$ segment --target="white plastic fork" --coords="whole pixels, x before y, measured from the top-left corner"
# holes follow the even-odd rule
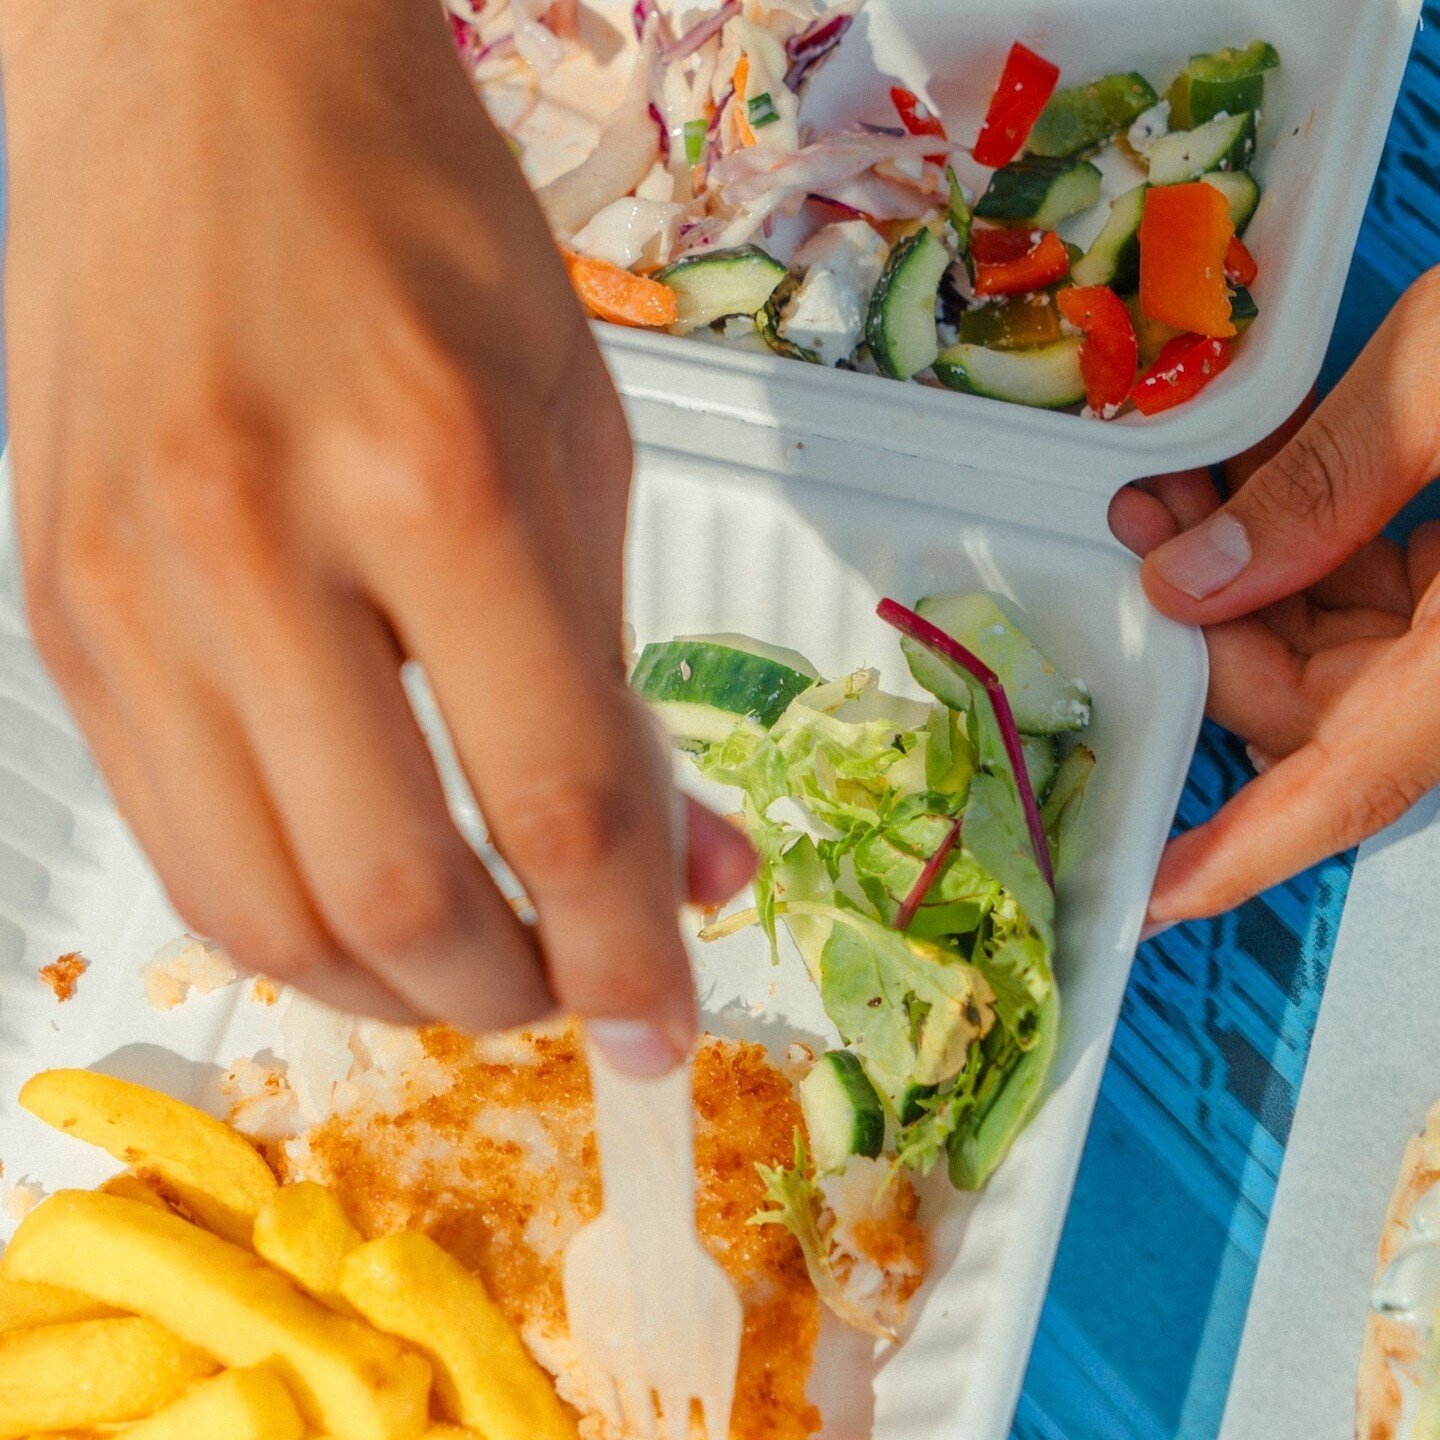
[[[690,1440],[692,1405],[699,1405],[707,1440],[728,1440],[743,1319],[742,1304],[728,1275],[703,1247],[696,1230],[692,1082],[689,1064],[659,1080],[636,1080],[618,1073],[591,1044],[587,1047],[595,1104],[595,1127],[603,1189],[603,1213],[575,1236],[565,1254],[563,1280],[568,1322],[598,1406],[615,1436],[635,1440]]]

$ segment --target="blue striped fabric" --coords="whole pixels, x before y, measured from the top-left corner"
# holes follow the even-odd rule
[[[1334,860],[1221,919],[1178,927],[1140,949],[1013,1429],[1013,1440],[1208,1440],[1216,1434],[1353,860]],[[1414,275],[1440,259],[1440,0],[1429,1],[1361,238],[1322,384],[1334,384]],[[1201,822],[1244,783],[1251,772],[1237,740],[1207,724],[1179,812],[1179,829]],[[1440,517],[1439,484],[1408,510],[1405,521]]]

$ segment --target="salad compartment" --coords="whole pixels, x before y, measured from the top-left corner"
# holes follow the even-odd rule
[[[951,136],[972,143],[1010,46],[1018,39],[1061,66],[1061,85],[1074,85],[1116,71],[1139,70],[1162,92],[1189,54],[1263,38],[1278,47],[1282,65],[1268,76],[1254,171],[1265,191],[1245,238],[1261,269],[1254,292],[1261,316],[1237,345],[1233,365],[1193,402],[1152,418],[1131,413],[1109,423],[827,369],[715,344],[681,346],[668,336],[599,325],[603,343],[622,390],[631,397],[664,398],[713,413],[843,438],[887,434],[913,454],[962,454],[973,446],[1010,474],[1045,476],[1064,465],[1077,484],[1104,495],[1137,476],[1214,462],[1263,439],[1299,405],[1319,373],[1419,10],[1419,0],[1224,0],[1205,6],[1174,0],[989,3],[973,0],[866,0],[846,37],[806,89],[802,116],[820,135],[857,122],[895,123],[887,87],[902,84],[938,110]],[[1086,246],[1105,218],[1105,205],[1061,227],[1064,238]],[[1104,165],[1108,197],[1134,185],[1137,171],[1113,155]],[[989,173],[958,154],[959,177],[979,194]]]
[[[1158,858],[1170,827],[1201,715],[1207,670],[1199,635],[1158,617],[1143,596],[1133,560],[1112,544],[837,488],[831,463],[792,449],[786,472],[643,445],[632,518],[628,611],[641,643],[694,633],[738,631],[802,652],[826,675],[873,665],[886,688],[919,698],[894,634],[873,612],[882,595],[909,603],[928,593],[959,590],[995,591],[1027,634],[1067,672],[1083,678],[1094,696],[1094,723],[1086,739],[1099,758],[1058,888],[1058,972],[1064,1019],[1051,1096],[981,1196],[960,1196],[938,1171],[923,1188],[934,1249],[929,1282],[914,1307],[911,1333],[877,1373],[873,1434],[883,1440],[1004,1440],[1011,1418]],[[836,1039],[799,955],[782,935],[782,964],[773,968],[764,936],[754,928],[694,949],[707,1017],[717,1031],[782,1046],[792,1038],[830,1046]],[[861,1387],[829,1381],[822,1357],[813,1392],[828,1416],[827,1438],[871,1435]],[[851,469],[862,478],[867,465],[852,455]]]

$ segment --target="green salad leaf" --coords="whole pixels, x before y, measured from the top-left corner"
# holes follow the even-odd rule
[[[880,1339],[897,1338],[848,1296],[831,1263],[831,1245],[822,1231],[820,1223],[824,1200],[814,1174],[802,1132],[796,1129],[794,1163],[789,1168],[758,1166],[771,1207],[751,1217],[749,1224],[781,1224],[799,1243],[810,1279],[820,1299],[847,1325]]]
[[[899,1164],[926,1172],[946,1156],[951,1181],[966,1190],[984,1184],[1042,1098],[1059,1031],[1059,999],[1054,978],[1055,892],[1036,852],[1041,827],[1052,858],[1065,861],[1095,756],[1068,736],[1076,715],[1064,712],[1066,735],[1045,731],[1034,749],[1050,758],[1040,771],[1043,794],[1023,800],[988,684],[1005,683],[1006,657],[1023,658],[1034,689],[1053,669],[1016,630],[1007,651],[996,642],[987,683],[901,639],[915,678],[934,698],[919,702],[884,692],[873,670],[859,670],[802,691],[768,730],[739,717],[724,738],[686,746],[703,776],[740,790],[742,815],[758,855],[753,910],[728,916],[703,931],[708,939],[759,923],[775,949],[782,924],[798,947],[830,1019],[890,1111],[890,1150]],[[801,1152],[794,1168],[768,1174],[775,1220],[793,1228],[813,1269],[823,1269],[824,1243],[801,1233],[815,1218],[814,1187]],[[942,597],[930,613],[987,614],[975,597],[952,606]],[[1040,723],[1050,710],[1031,705]]]

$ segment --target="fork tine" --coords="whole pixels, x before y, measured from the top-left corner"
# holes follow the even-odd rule
[[[603,1418],[607,1432],[619,1434],[626,1427],[617,1383],[614,1377],[599,1366],[586,1360],[582,1362],[582,1369],[591,1399]]]
[[[626,1414],[629,1433],[637,1440],[658,1440],[654,1393],[643,1380],[634,1378],[645,1373],[642,1361],[633,1352],[617,1381]]]
[[[685,1388],[677,1387],[660,1392],[660,1422],[664,1440],[689,1440],[692,1398]]]
[[[708,1390],[700,1396],[699,1401],[703,1415],[705,1431],[709,1440],[728,1440],[733,1399],[728,1402],[722,1392]]]

